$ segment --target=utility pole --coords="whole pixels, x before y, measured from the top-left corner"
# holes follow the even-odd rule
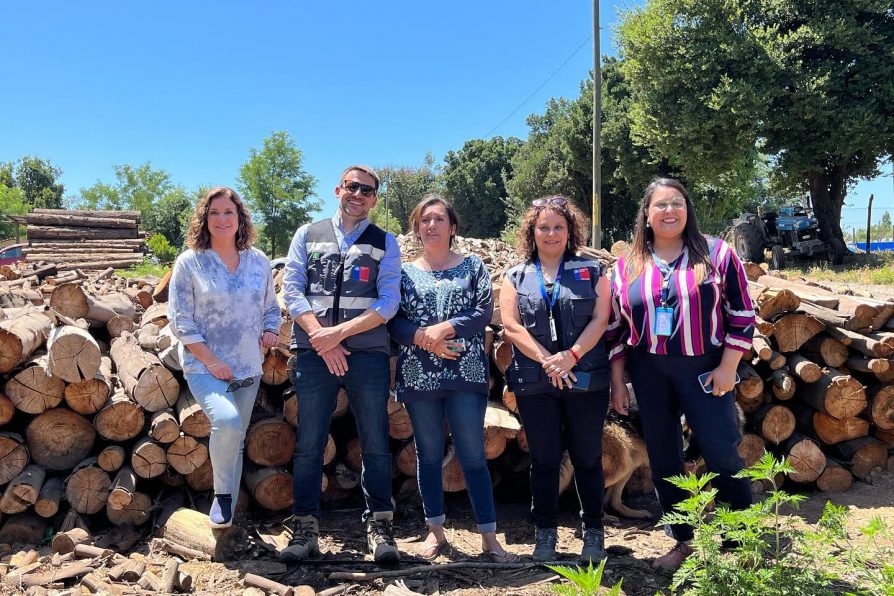
[[[591,235],[591,245],[595,248],[601,247],[602,234],[601,225],[601,84],[600,28],[599,23],[599,0],[593,0],[593,38],[594,58],[593,125],[592,129],[593,141],[592,151],[593,155],[592,170],[593,188],[592,192]]]

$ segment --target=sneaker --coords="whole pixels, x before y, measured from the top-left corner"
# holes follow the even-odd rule
[[[285,532],[289,539],[288,546],[280,552],[279,559],[284,562],[295,562],[303,560],[314,554],[319,554],[318,538],[319,532],[318,519],[313,516],[301,516],[293,515],[284,522]]]
[[[367,540],[368,548],[373,557],[375,562],[388,565],[396,565],[401,558],[393,536],[392,525],[393,514],[389,512],[376,512],[366,522]]]
[[[608,556],[604,548],[604,531],[600,528],[589,528],[583,527],[583,544],[580,559],[581,563],[586,564],[590,563],[597,564]]]
[[[551,562],[556,560],[556,548],[558,537],[558,533],[556,528],[537,528],[535,534],[535,548],[532,555],[534,561],[543,562]]]
[[[232,526],[232,495],[215,495],[209,513],[210,523],[210,527],[214,529],[220,529]]]
[[[686,558],[694,552],[690,546],[682,542],[678,542],[669,552],[653,561],[652,566],[662,570],[674,572],[680,567]]]

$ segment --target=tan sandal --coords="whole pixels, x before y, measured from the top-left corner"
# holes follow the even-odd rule
[[[519,556],[515,554],[505,550],[501,553],[496,551],[484,550],[482,553],[482,557],[493,563],[517,563],[521,560]]]
[[[430,562],[436,560],[445,551],[449,549],[449,544],[445,539],[445,541],[427,545],[417,556],[421,559]]]

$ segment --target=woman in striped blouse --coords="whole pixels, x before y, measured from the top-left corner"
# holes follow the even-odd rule
[[[698,229],[693,206],[683,185],[674,179],[656,178],[645,191],[638,215],[631,252],[618,260],[612,274],[613,316],[607,332],[612,372],[612,408],[626,415],[630,398],[623,378],[626,365],[640,409],[653,479],[663,511],[668,512],[687,495],[664,479],[684,472],[680,415],[684,413],[703,450],[707,469],[720,475],[712,482],[718,493],[718,500],[737,510],[751,505],[751,489],[749,481],[732,477],[744,466],[736,448],[740,439],[734,391],[737,366],[742,356],[750,350],[755,319],[743,266],[729,245],[720,239],[703,236]],[[674,524],[667,530],[678,541],[672,550],[652,563],[656,567],[675,570],[692,551],[688,543],[693,537],[692,527]]]

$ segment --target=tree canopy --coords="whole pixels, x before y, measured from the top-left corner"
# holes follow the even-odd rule
[[[56,181],[62,175],[62,170],[55,166],[48,160],[34,156],[25,156],[18,160],[15,164],[7,163],[0,166],[0,184],[10,188],[14,187],[20,189],[24,203],[30,208],[62,208],[64,185]]]
[[[311,220],[312,213],[321,209],[321,203],[313,198],[316,179],[305,171],[303,164],[303,155],[289,134],[283,131],[278,131],[265,138],[261,150],[252,148],[249,153],[249,159],[242,165],[237,183],[239,190],[251,209],[253,217],[260,230],[258,245],[273,258],[284,253],[288,248],[290,240],[297,228]]]
[[[377,168],[380,180],[380,188],[378,194],[378,202],[372,216],[385,218],[377,214],[380,210],[383,214],[387,202],[388,211],[397,221],[399,230],[407,232],[407,228],[409,216],[416,204],[427,194],[442,191],[442,185],[439,172],[435,166],[434,159],[431,154],[427,153],[421,167],[387,166]],[[392,231],[396,228],[389,226]]]
[[[808,0],[650,0],[645,6],[627,11],[618,30],[623,69],[634,90],[631,114],[633,138],[693,178],[719,183],[723,175],[741,168],[741,159],[758,147],[772,158],[774,183],[790,192],[809,190],[824,240],[841,239],[840,216],[848,185],[861,178],[877,175],[879,163],[894,150],[894,76],[890,76],[894,55],[894,16],[888,0],[854,0],[850,2],[819,3]]]

